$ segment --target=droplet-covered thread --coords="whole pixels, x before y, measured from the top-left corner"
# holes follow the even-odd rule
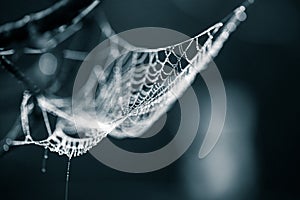
[[[235,9],[231,17],[225,23],[218,23],[200,34],[184,42],[162,48],[152,49],[138,48],[115,36],[109,38],[111,45],[108,49],[108,55],[112,55],[114,60],[105,67],[96,64],[81,92],[82,98],[77,100],[77,106],[73,110],[70,99],[48,97],[41,94],[35,96],[37,104],[32,101],[33,96],[28,91],[24,92],[21,108],[21,119],[22,127],[25,137],[25,141],[12,141],[13,145],[33,144],[42,146],[46,149],[42,166],[42,171],[46,171],[46,162],[48,150],[56,152],[60,155],[67,155],[70,159],[85,153],[108,135],[119,138],[140,136],[161,116],[165,113],[176,100],[191,84],[198,73],[206,68],[208,63],[216,56],[229,36],[245,18],[245,5]],[[38,141],[33,140],[30,133],[29,116],[35,106],[40,107],[48,135],[46,139]],[[57,117],[55,128],[51,130],[48,114]],[[112,34],[112,31],[106,23],[102,31],[106,34]],[[78,133],[81,137],[73,137]],[[95,95],[93,88],[97,87]],[[67,172],[67,181],[69,178],[69,172]],[[198,41],[204,41],[201,45]],[[118,54],[122,56],[114,58]]]

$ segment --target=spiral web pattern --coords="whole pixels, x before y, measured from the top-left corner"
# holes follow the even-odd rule
[[[117,37],[109,37],[113,33],[107,24],[102,27],[103,31],[108,37],[110,45],[106,52],[107,62],[105,66],[97,65],[93,68],[93,71],[73,102],[69,99],[51,97],[40,95],[33,97],[28,91],[24,92],[21,108],[21,118],[22,128],[25,135],[25,141],[12,141],[13,145],[35,144],[70,158],[82,155],[98,143],[109,134],[117,138],[132,137],[137,137],[144,133],[159,117],[163,115],[191,84],[199,72],[205,69],[207,65],[218,53],[229,36],[246,17],[245,12],[245,6],[239,6],[225,23],[218,23],[200,34],[188,40],[178,44],[156,49],[138,48]],[[45,140],[36,141],[31,137],[29,117],[36,105],[41,109],[48,136]],[[56,124],[53,131],[49,121],[49,115],[56,116]]]

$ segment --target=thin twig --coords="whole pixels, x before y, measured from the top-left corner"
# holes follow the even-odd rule
[[[62,27],[78,23],[84,17],[96,6],[101,2],[97,0],[61,0],[50,7],[46,9],[39,12],[30,14],[25,16],[21,19],[14,22],[10,22],[0,26],[0,47],[5,47],[9,45],[14,42],[18,42],[23,41],[27,39],[31,36],[33,31],[41,34],[58,28],[64,28]]]

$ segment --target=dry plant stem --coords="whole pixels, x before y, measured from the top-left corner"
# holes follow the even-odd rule
[[[99,1],[91,0],[61,0],[50,7],[46,9],[36,13],[32,13],[23,17],[23,18],[17,21],[8,23],[0,26],[0,47],[5,47],[13,43],[21,42],[29,38],[33,30],[39,33],[44,33],[60,27],[64,25],[69,25],[77,23],[81,19],[77,19],[77,17],[81,18],[84,17],[84,13],[81,11],[87,8],[94,3],[99,3]]]

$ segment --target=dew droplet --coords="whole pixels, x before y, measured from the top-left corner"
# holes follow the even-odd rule
[[[6,144],[4,144],[3,147],[4,151],[8,151],[9,150],[9,146]]]

